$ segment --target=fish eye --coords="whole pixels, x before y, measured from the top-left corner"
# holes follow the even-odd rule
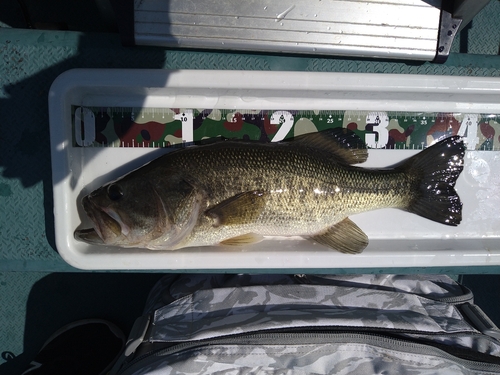
[[[116,184],[112,184],[108,186],[107,191],[108,196],[112,201],[116,201],[122,198],[124,194],[120,186]]]

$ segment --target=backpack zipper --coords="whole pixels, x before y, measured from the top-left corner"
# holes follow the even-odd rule
[[[453,361],[467,368],[478,371],[490,371],[494,373],[500,373],[500,358],[463,349],[468,354],[466,359],[450,353],[445,349],[456,349],[451,351],[458,352],[457,348],[448,347],[434,343],[421,343],[413,341],[409,338],[401,338],[374,332],[353,333],[348,331],[340,331],[336,332],[316,330],[308,330],[301,332],[263,332],[239,334],[223,337],[176,343],[165,343],[168,347],[159,348],[133,359],[128,363],[124,365],[119,373],[123,375],[133,373],[134,367],[144,360],[151,357],[163,357],[200,347],[216,345],[238,345],[293,344],[307,340],[311,343],[365,343],[383,346],[388,349],[399,350],[404,347],[413,353],[436,356]],[[498,363],[480,362],[486,357],[493,357]]]
[[[434,298],[421,294],[414,294],[420,297],[436,301],[450,304],[455,305],[460,305],[466,303],[473,303],[474,297],[472,291],[460,283],[456,282],[457,285],[462,289],[463,293],[462,295],[438,298]],[[292,275],[296,281],[300,284],[321,285],[330,285],[328,284],[319,284],[318,280],[328,281],[330,280],[324,278],[319,275],[297,274]],[[414,293],[403,291],[394,291],[400,293],[412,294]],[[311,280],[310,277],[312,277],[317,280]]]

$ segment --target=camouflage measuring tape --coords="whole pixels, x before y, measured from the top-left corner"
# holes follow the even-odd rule
[[[447,136],[456,135],[464,136],[469,150],[500,150],[500,114],[433,113],[415,112],[404,113],[394,112],[383,112],[324,110],[241,110],[150,108],[109,108],[72,106],[73,147],[172,147],[216,137],[266,141],[278,141],[306,133],[324,130],[328,128],[341,127],[351,129],[363,139],[369,148],[386,149],[422,149]]]

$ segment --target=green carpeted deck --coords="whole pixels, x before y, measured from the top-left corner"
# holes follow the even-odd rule
[[[491,1],[454,42],[451,55],[445,64],[420,63],[254,53],[228,53],[220,51],[191,51],[156,48],[126,48],[121,46],[119,35],[112,32],[113,28],[85,16],[85,10],[76,8],[89,1],[70,2],[74,11],[54,12],[64,2],[52,1],[45,8],[35,9],[33,22],[60,22],[64,14],[74,14],[66,24],[71,31],[51,31],[26,28],[17,0],[3,2],[4,9],[0,12],[0,126],[2,130],[0,141],[0,320],[0,374],[17,374],[32,357],[46,338],[61,325],[80,318],[98,317],[112,320],[127,332],[136,316],[140,313],[148,291],[161,274],[155,273],[86,273],[73,269],[62,260],[55,249],[52,206],[52,192],[47,95],[50,85],[59,74],[71,68],[113,68],[281,70],[341,72],[396,73],[500,77],[500,1]],[[474,268],[402,269],[369,270],[370,272],[441,273],[460,275],[461,280],[472,288],[477,297],[476,301],[499,325],[500,321],[500,303],[497,297],[500,286],[500,267],[472,267]],[[47,20],[42,17],[43,12],[51,15]]]

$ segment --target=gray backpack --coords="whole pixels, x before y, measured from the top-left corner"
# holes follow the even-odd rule
[[[151,291],[143,316],[136,321],[125,352],[112,372],[119,374],[395,374],[500,374],[500,332],[487,316],[475,305],[471,291],[446,276],[353,275],[349,276],[321,275],[220,275],[181,274],[165,276]]]

